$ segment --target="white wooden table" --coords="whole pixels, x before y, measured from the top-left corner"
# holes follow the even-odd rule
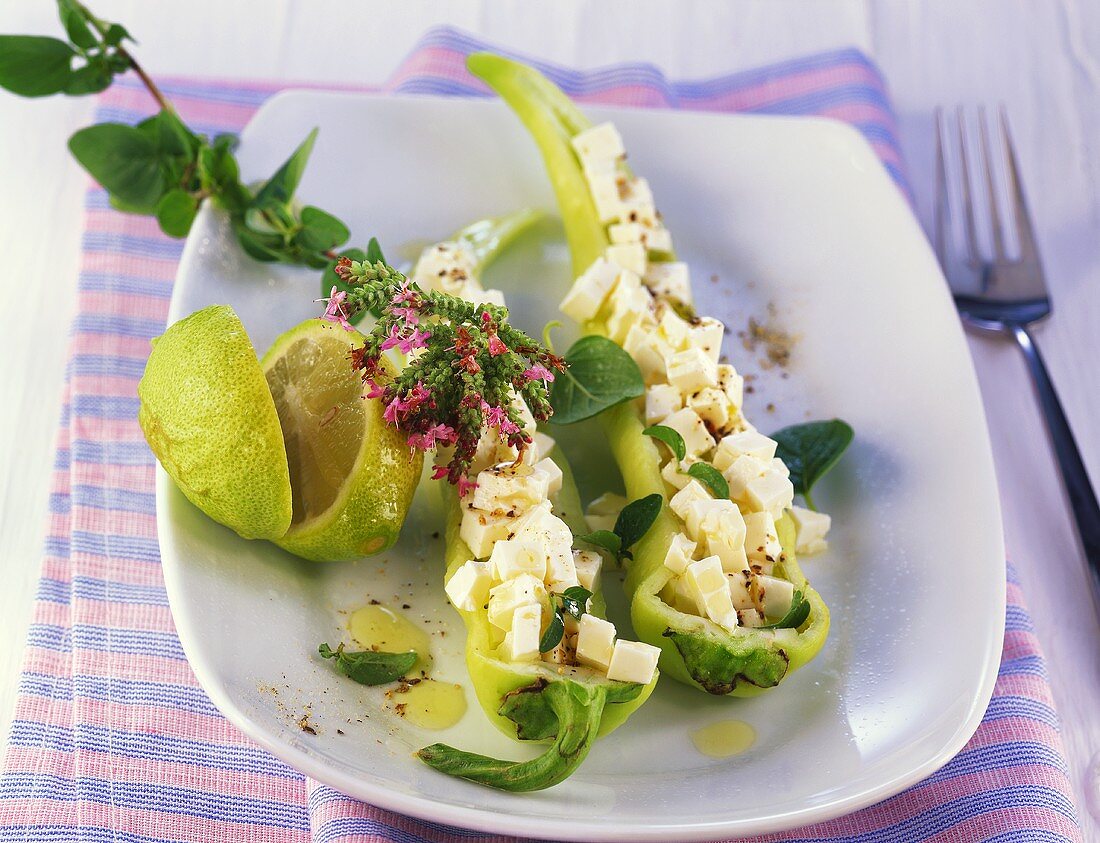
[[[1056,314],[1038,336],[1093,477],[1100,481],[1100,8],[1093,0],[970,0],[825,0],[797,3],[781,0],[681,0],[677,4],[647,0],[561,0],[552,4],[410,0],[236,3],[202,0],[169,6],[137,0],[95,0],[94,11],[126,25],[141,42],[137,52],[151,73],[366,83],[381,82],[429,24],[449,22],[521,51],[583,68],[632,59],[653,61],[674,77],[702,77],[844,44],[860,46],[878,61],[891,87],[922,215],[927,224],[932,182],[931,109],[937,104],[1007,103],[1056,304]],[[0,330],[6,356],[0,394],[0,731],[7,731],[41,552],[52,452],[78,261],[84,176],[68,156],[65,139],[90,119],[91,99],[25,101],[0,93]],[[971,346],[983,389],[1001,485],[1008,549],[1020,573],[1048,662],[1087,838],[1100,840],[1100,628],[1092,612],[1079,549],[1020,357],[1007,343],[975,337]],[[0,5],[0,32],[55,34],[59,30],[50,3],[11,0]],[[342,33],[356,33],[356,47],[344,49]]]

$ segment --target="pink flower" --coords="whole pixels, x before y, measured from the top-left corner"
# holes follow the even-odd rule
[[[501,407],[491,407],[486,404],[484,409],[486,421],[490,426],[498,429],[501,433],[506,435],[519,432],[521,428],[508,418],[506,410]]]
[[[490,333],[488,341],[488,349],[491,356],[498,356],[507,352],[508,348],[498,336],[494,333]]]
[[[449,472],[449,467],[446,465],[438,464],[433,467],[432,479],[435,480],[443,479],[447,477]]]
[[[459,496],[464,498],[467,493],[472,491],[477,488],[477,483],[466,476],[462,475],[458,479],[457,483]]]
[[[396,305],[406,303],[418,303],[417,291],[411,290],[407,283],[400,287],[399,291],[394,296],[391,301]]]
[[[435,447],[437,441],[447,445],[455,439],[455,431],[446,424],[435,424],[422,433],[409,435],[406,443],[411,447],[426,451]]]
[[[419,324],[419,315],[417,309],[410,307],[390,307],[390,313],[394,316],[403,319],[407,325],[414,326]]]
[[[382,397],[385,391],[383,387],[373,380],[368,378],[364,381],[368,387],[368,391],[365,397],[369,399],[374,399]]]
[[[542,365],[535,365],[523,372],[523,376],[530,381],[540,380],[547,383],[555,381],[555,375]]]
[[[395,324],[391,328],[390,333],[380,345],[382,351],[397,347],[403,354],[409,354],[413,349],[426,347],[426,340],[431,336],[430,332],[413,329],[411,334],[406,336],[405,331]]]
[[[338,324],[349,332],[354,330],[353,326],[348,322],[348,315],[344,309],[343,304],[347,297],[346,291],[339,291],[335,284],[331,289],[329,298],[320,300],[327,302],[326,312],[320,317],[323,320]]]
[[[490,313],[484,310],[481,315],[481,319],[484,325],[487,325],[492,322],[492,317]]]

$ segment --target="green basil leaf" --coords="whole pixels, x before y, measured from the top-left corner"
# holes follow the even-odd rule
[[[138,123],[135,128],[148,137],[160,154],[166,158],[182,158],[190,160],[200,145],[200,139],[187,128],[175,113],[163,109],[156,114]]]
[[[260,189],[252,203],[258,207],[286,204],[291,200],[298,186],[317,137],[318,129],[314,128],[288,159]]]
[[[691,465],[687,471],[688,475],[698,480],[708,487],[716,498],[723,499],[729,499],[729,486],[725,477],[713,466],[704,462],[698,462]]]
[[[297,242],[305,249],[320,252],[331,250],[348,240],[351,232],[342,221],[322,210],[312,206],[304,206],[299,216],[302,227],[296,237]]]
[[[402,677],[414,666],[418,659],[416,651],[397,653],[374,651],[348,652],[344,650],[344,645],[340,644],[334,652],[326,642],[319,646],[318,651],[322,658],[335,660],[335,667],[338,672],[363,685],[377,685],[390,683]]]
[[[791,606],[783,618],[774,623],[765,625],[757,628],[766,629],[798,628],[810,614],[811,607],[801,590],[795,590]]]
[[[166,187],[159,152],[152,140],[136,127],[114,123],[103,123],[80,130],[70,138],[69,145],[71,152],[81,165],[106,189],[128,205],[145,213],[152,214]]]
[[[606,530],[598,530],[594,532],[578,536],[576,539],[601,548],[609,552],[618,560],[622,547],[622,541],[619,535],[614,532]]]
[[[72,71],[64,88],[64,93],[71,96],[87,95],[100,92],[109,87],[113,79],[113,73],[103,57],[97,57],[84,66]]]
[[[119,24],[112,24],[108,27],[104,42],[110,46],[118,46],[124,40],[135,41],[126,28]]]
[[[50,95],[63,91],[71,76],[71,62],[76,52],[65,42],[51,37],[0,35],[0,86],[18,95],[26,97],[37,97]]]
[[[550,420],[557,424],[571,424],[591,417],[610,407],[645,394],[645,385],[637,365],[627,352],[607,338],[593,335],[581,338],[566,353],[565,360],[568,365],[565,371],[557,375],[551,389],[551,402],[555,411]]]
[[[622,509],[617,518],[614,530],[615,534],[620,538],[623,555],[630,555],[626,552],[646,534],[661,511],[663,504],[663,495],[655,493],[631,502]]]
[[[564,623],[560,614],[555,611],[546,631],[540,640],[539,647],[539,652],[548,652],[554,649],[562,639],[564,634]]]
[[[839,419],[816,421],[790,426],[770,435],[778,444],[776,455],[787,465],[795,491],[807,498],[814,484],[834,466],[854,438],[854,432],[850,425]]]
[[[365,259],[371,264],[382,263],[386,263],[382,250],[376,238],[371,237],[365,255]],[[351,258],[354,260],[363,260],[364,258]],[[348,256],[351,257],[350,253]]]
[[[242,248],[250,257],[262,262],[280,262],[284,260],[285,254],[281,238],[277,235],[265,235],[251,231],[242,223],[235,223],[234,228],[238,241]]]
[[[156,218],[161,229],[166,234],[172,237],[182,238],[188,234],[198,210],[198,201],[193,195],[183,189],[174,189],[165,194],[158,203],[156,209]]]
[[[98,39],[91,29],[85,16],[76,3],[71,0],[58,0],[58,12],[61,21],[71,42],[78,47],[86,50],[95,47],[98,43]]]
[[[592,596],[592,592],[581,586],[574,586],[567,589],[561,596],[562,610],[578,620],[587,610],[587,605],[588,601]]]
[[[684,440],[680,433],[671,427],[657,424],[649,427],[643,430],[643,434],[654,438],[666,444],[670,449],[678,461],[684,460],[686,456],[686,445]]]

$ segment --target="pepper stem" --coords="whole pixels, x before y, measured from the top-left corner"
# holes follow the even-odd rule
[[[524,792],[544,789],[563,781],[581,764],[598,734],[601,720],[607,700],[607,688],[598,685],[590,686],[566,680],[550,682],[540,693],[557,719],[557,731],[552,744],[539,757],[522,762],[495,759],[457,749],[444,744],[434,744],[420,750],[416,755],[428,765],[441,772],[499,789],[514,792]]]

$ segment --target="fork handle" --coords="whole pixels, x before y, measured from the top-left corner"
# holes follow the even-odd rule
[[[1022,350],[1034,382],[1074,516],[1087,561],[1091,570],[1095,597],[1100,601],[1100,507],[1061,404],[1040,353],[1030,332],[1022,325],[1011,325],[1010,329]]]

